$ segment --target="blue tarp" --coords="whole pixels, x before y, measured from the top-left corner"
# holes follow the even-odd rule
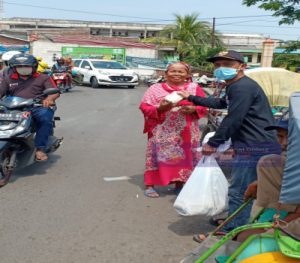
[[[300,92],[296,92],[290,97],[289,114],[289,125],[288,144],[286,165],[284,171],[280,198],[280,202],[284,204],[300,204]]]
[[[4,53],[8,51],[12,51],[12,50],[14,51],[29,52],[29,45],[1,45],[0,43],[0,54]]]

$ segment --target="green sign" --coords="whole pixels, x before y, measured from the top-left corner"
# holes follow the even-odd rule
[[[113,48],[93,47],[62,47],[62,56],[69,56],[73,58],[95,58],[108,60],[112,60],[120,62],[124,65],[126,63],[125,48]]]

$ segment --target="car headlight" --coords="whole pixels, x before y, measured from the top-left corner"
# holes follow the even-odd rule
[[[99,71],[100,74],[106,75],[110,75],[110,72],[103,71]]]
[[[137,73],[133,73],[132,76],[135,78],[139,79],[139,75]]]

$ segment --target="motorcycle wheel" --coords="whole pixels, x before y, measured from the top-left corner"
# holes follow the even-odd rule
[[[61,93],[64,93],[64,87],[63,83],[59,83],[57,86]]]
[[[0,187],[2,187],[6,185],[9,181],[12,174],[12,170],[8,168],[8,166],[10,162],[10,156],[6,156],[3,160],[0,167]]]

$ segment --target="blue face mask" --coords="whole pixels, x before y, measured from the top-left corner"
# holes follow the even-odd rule
[[[228,80],[232,79],[237,76],[238,72],[237,69],[233,68],[224,67],[220,67],[214,70],[214,76],[219,80]]]

